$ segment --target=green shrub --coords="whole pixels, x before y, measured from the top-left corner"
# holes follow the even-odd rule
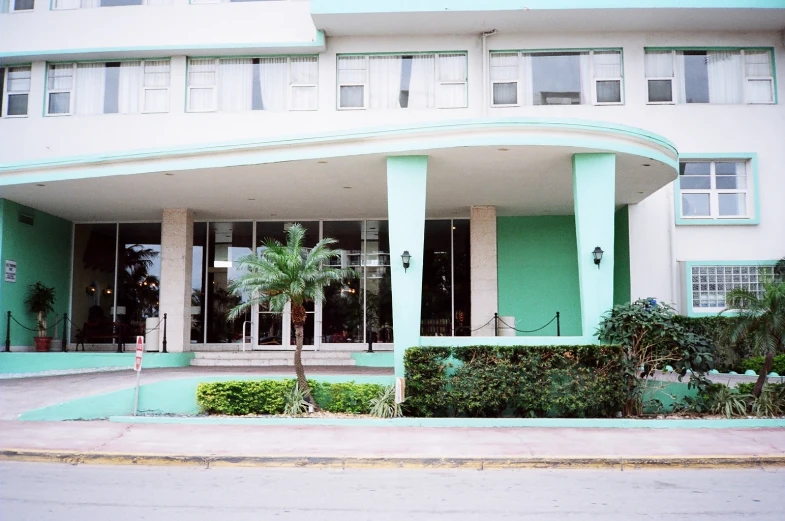
[[[737,367],[741,360],[750,356],[754,353],[753,345],[747,338],[734,343],[728,339],[728,332],[737,321],[738,317],[720,315],[700,317],[692,317],[680,315],[672,317],[688,331],[708,339],[710,350],[713,356],[713,366],[721,372],[727,372]]]
[[[408,416],[531,417],[612,417],[621,409],[625,396],[624,351],[618,346],[481,346],[446,348],[415,347],[407,350],[405,360],[407,395],[404,410]],[[451,355],[455,363],[448,361]]]
[[[764,356],[757,356],[755,357],[747,358],[741,362],[741,368],[743,372],[750,369],[754,370],[759,375],[763,367],[764,360]],[[772,370],[780,375],[785,375],[785,354],[775,355]]]
[[[288,400],[291,406],[294,402],[293,391],[297,381],[293,379],[279,380],[237,381],[200,383],[197,388],[197,403],[202,410],[211,414],[246,415],[283,414]],[[384,386],[376,384],[358,384],[353,382],[335,383],[309,381],[309,385],[316,401],[322,409],[329,412],[367,414],[371,406],[371,400],[379,394]]]

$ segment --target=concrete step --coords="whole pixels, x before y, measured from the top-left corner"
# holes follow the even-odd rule
[[[190,361],[190,366],[231,367],[268,366],[294,366],[294,359],[201,359],[195,358]],[[323,359],[315,360],[303,360],[303,366],[355,366],[356,362],[351,359]]]
[[[244,352],[197,352],[193,354],[195,359],[234,360],[254,360],[259,359],[282,360],[293,359],[294,355],[294,351],[246,351]],[[350,353],[346,352],[303,352],[302,355],[303,360],[312,360],[351,359]]]

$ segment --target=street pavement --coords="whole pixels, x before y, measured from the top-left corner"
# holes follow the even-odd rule
[[[780,521],[785,517],[781,495],[785,487],[785,469],[753,470],[654,470],[634,471],[574,469],[570,470],[531,469],[482,471],[460,470],[339,470],[293,469],[78,466],[35,463],[0,462],[0,519],[7,521],[76,521],[109,519],[113,521],[164,520],[168,521],[263,520],[351,521],[448,520],[453,521],[526,520],[626,521],[644,519],[690,520],[698,519]]]

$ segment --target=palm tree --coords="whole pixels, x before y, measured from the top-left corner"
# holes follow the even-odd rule
[[[246,272],[231,282],[229,288],[236,296],[246,295],[251,297],[233,308],[229,314],[229,320],[234,319],[255,304],[269,304],[269,309],[276,313],[282,313],[287,303],[291,302],[291,317],[295,330],[296,348],[294,358],[294,364],[299,385],[314,408],[318,407],[311,395],[302,364],[302,353],[306,310],[304,306],[306,302],[321,302],[325,299],[324,291],[325,287],[353,276],[353,270],[346,268],[337,268],[330,266],[330,261],[341,256],[340,250],[331,250],[328,245],[337,243],[336,239],[324,238],[312,249],[304,248],[305,229],[298,223],[289,228],[285,245],[274,239],[267,239],[260,255],[250,254],[239,259],[239,266]]]
[[[785,281],[778,279],[763,283],[763,292],[760,296],[745,289],[737,288],[729,292],[726,298],[728,310],[738,311],[738,319],[730,329],[729,336],[731,341],[736,342],[744,338],[748,338],[760,355],[765,356],[763,366],[753,391],[754,397],[759,397],[769,373],[772,369],[775,354],[785,348]]]

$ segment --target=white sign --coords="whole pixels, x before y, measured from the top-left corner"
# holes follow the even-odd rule
[[[404,402],[405,398],[405,379],[401,377],[397,377],[395,383],[395,403],[396,405]]]
[[[7,260],[5,262],[5,275],[4,279],[6,283],[7,282],[16,283],[17,261]]]
[[[134,370],[138,372],[141,371],[142,363],[142,359],[144,351],[144,336],[137,336],[136,347],[136,352]]]

